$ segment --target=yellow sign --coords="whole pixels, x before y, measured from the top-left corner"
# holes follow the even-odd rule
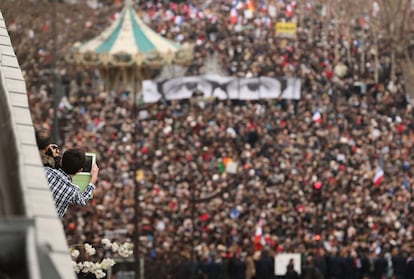
[[[143,170],[137,170],[136,173],[136,179],[137,181],[141,181],[144,180],[145,177],[144,172]]]
[[[295,38],[297,33],[297,24],[293,22],[278,22],[275,24],[275,28],[276,36],[279,37],[284,37]]]

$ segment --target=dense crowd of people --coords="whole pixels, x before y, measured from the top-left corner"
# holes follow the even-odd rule
[[[137,6],[144,21],[162,35],[179,42],[195,42],[194,59],[188,70],[187,75],[202,74],[206,57],[212,53],[218,54],[224,71],[231,76],[298,76],[301,80],[301,98],[297,100],[224,101],[214,100],[188,100],[139,106],[136,113],[131,98],[123,91],[105,92],[101,87],[102,81],[97,69],[75,67],[63,61],[74,42],[90,39],[108,25],[122,6],[103,0],[94,10],[83,3],[57,4],[58,54],[60,58],[57,63],[60,85],[65,94],[59,106],[60,136],[63,149],[76,147],[97,153],[100,173],[93,199],[86,208],[71,207],[63,220],[69,245],[86,242],[99,243],[103,237],[121,242],[134,236],[134,190],[139,184],[141,250],[147,260],[145,268],[149,278],[186,278],[203,273],[209,278],[273,278],[273,256],[282,252],[299,253],[303,256],[302,278],[406,278],[413,273],[413,223],[412,174],[414,134],[413,107],[407,100],[399,68],[392,77],[389,49],[375,41],[364,23],[349,21],[354,32],[338,35],[333,21],[327,21],[312,0],[302,7],[295,1],[256,1],[252,19],[244,15],[245,6],[237,10],[238,18],[233,23],[230,15],[234,1],[220,0],[174,4],[167,1],[140,2]],[[51,20],[44,13],[42,1],[30,1],[31,15],[13,17],[22,13],[17,6],[3,11],[28,87],[28,96],[35,128],[53,130],[53,89]],[[279,40],[275,37],[274,23],[282,20],[298,22],[297,39]],[[198,261],[195,273],[191,261],[193,250]],[[184,20],[175,22],[170,14],[182,16]],[[373,181],[378,174],[383,181]]]

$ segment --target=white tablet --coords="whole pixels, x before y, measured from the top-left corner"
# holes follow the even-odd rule
[[[96,153],[87,152],[85,153],[86,157],[86,161],[82,171],[78,174],[86,174],[90,175],[92,168],[92,167],[96,162]]]
[[[86,158],[86,160],[85,165],[82,170],[82,171],[78,173],[73,177],[72,182],[78,186],[82,192],[85,190],[90,181],[91,175],[92,166],[96,163],[96,153],[87,152],[86,154],[85,152]]]

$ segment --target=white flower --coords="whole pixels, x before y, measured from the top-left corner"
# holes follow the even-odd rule
[[[111,248],[112,244],[110,240],[105,238],[101,240],[101,243],[107,248]]]
[[[80,267],[79,269],[78,263],[77,263],[74,261],[72,261],[72,266],[75,272],[78,273],[80,272]]]
[[[126,248],[131,250],[133,248],[133,244],[129,242],[126,242],[123,244]]]
[[[124,249],[120,248],[118,251],[119,255],[122,257],[128,257],[129,255],[128,256],[128,251]]]
[[[92,272],[96,272],[94,271],[98,270],[102,268],[100,263],[95,263],[92,270],[90,271]]]
[[[88,255],[95,255],[96,251],[96,249],[91,246],[91,245],[87,243],[84,245],[85,251],[86,251]]]
[[[96,278],[105,278],[107,273],[103,272],[116,264],[116,263],[113,259],[105,258],[100,263],[96,262],[86,261],[77,263],[76,260],[72,261],[72,266],[75,272],[77,273],[81,272],[86,273],[93,273]],[[126,242],[122,244],[119,244],[115,242],[113,243],[108,239],[102,239],[101,242],[106,248],[110,248],[113,252],[118,254],[123,257],[128,257],[133,254],[132,248],[133,248],[132,243]],[[87,254],[92,256],[96,254],[96,250],[90,243],[84,243],[84,249]],[[71,254],[74,259],[78,258],[80,254],[80,251],[72,247],[70,251]]]
[[[83,273],[87,273],[91,272],[94,268],[94,264],[93,263],[89,261],[85,261],[84,263],[83,261],[83,266],[82,271]]]
[[[112,250],[113,252],[117,252],[119,247],[117,243],[115,242],[113,243],[112,244]]]
[[[94,248],[90,248],[92,249],[87,250],[87,253],[90,255],[95,255],[96,253],[96,249]]]
[[[119,247],[118,252],[121,257],[128,257],[133,254],[133,251],[131,250],[132,246],[130,243],[125,243],[123,244]]]
[[[101,264],[101,268],[105,270],[109,268],[110,267],[115,265],[115,261],[112,259],[106,258],[102,260]]]
[[[71,253],[72,257],[77,258],[80,254],[79,250],[75,249],[74,250],[73,249]]]
[[[102,269],[99,269],[94,272],[94,273],[97,279],[98,278],[104,278],[106,275],[105,271],[104,273]]]

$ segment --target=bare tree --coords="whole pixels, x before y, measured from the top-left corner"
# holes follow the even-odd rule
[[[351,42],[352,38],[357,35],[352,30],[360,19],[365,20],[366,29],[358,35],[361,43],[360,72],[364,73],[365,69],[366,51],[366,43],[369,39],[374,46],[375,81],[378,82],[379,57],[380,53],[379,44],[381,44],[383,50],[387,50],[390,62],[389,79],[394,79],[397,73],[402,73],[405,84],[405,90],[409,97],[414,99],[414,63],[413,59],[414,49],[414,8],[412,0],[371,0],[367,1],[351,0],[319,0],[322,4],[326,5],[328,12],[326,20],[335,22],[335,40],[341,33]],[[349,46],[347,49],[347,61],[351,66],[352,60]]]
[[[371,24],[371,28],[379,34],[389,47],[392,68],[391,69],[391,77],[395,75],[397,67],[400,66],[403,70],[403,74],[406,81],[414,78],[412,54],[409,49],[413,47],[414,31],[413,11],[411,5],[412,0],[378,0],[378,15],[372,18]]]

